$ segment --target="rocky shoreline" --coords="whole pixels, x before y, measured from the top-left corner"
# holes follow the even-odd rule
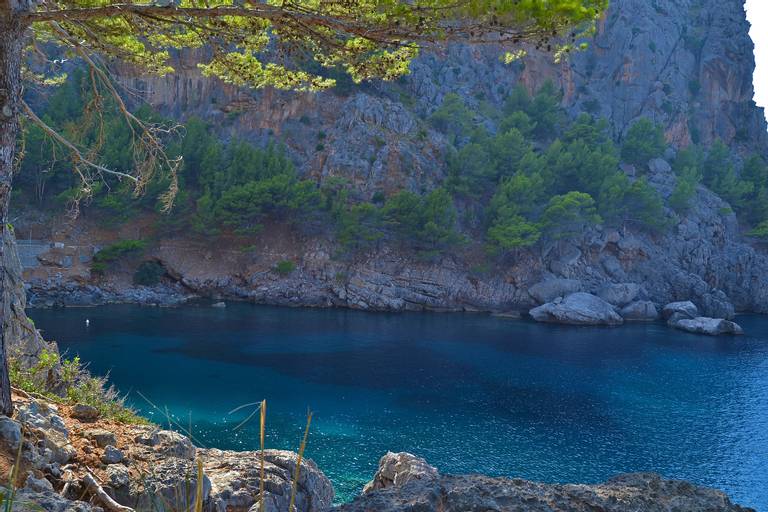
[[[654,320],[667,304],[688,300],[697,306],[697,317],[731,320],[737,312],[768,313],[768,253],[745,237],[728,204],[703,186],[699,186],[690,211],[682,217],[668,210],[672,227],[660,234],[596,226],[575,239],[544,243],[504,259],[488,262],[479,247],[471,246],[426,262],[398,247],[382,246],[365,254],[339,255],[338,243],[331,239],[297,233],[284,226],[272,226],[246,247],[236,238],[218,240],[215,249],[206,241],[190,236],[157,239],[139,256],[115,264],[104,277],[91,275],[90,264],[95,253],[116,240],[86,223],[57,234],[61,241],[39,241],[40,250],[22,257],[30,307],[79,306],[119,303],[175,305],[197,298],[236,300],[283,306],[340,307],[376,311],[473,311],[517,316],[530,312],[544,321],[580,322],[566,309],[602,310],[600,324],[616,324],[626,321]],[[657,159],[648,162],[648,181],[665,197],[672,193],[677,179],[667,160]],[[153,261],[166,271],[161,283],[153,287],[135,286],[131,279],[139,263]],[[279,272],[280,262],[290,262],[289,272]],[[681,328],[700,329],[689,322],[676,322]],[[117,239],[131,238],[127,233]]]
[[[20,467],[12,512],[39,510],[47,512],[128,512],[161,509],[169,512],[193,509],[196,499],[198,461],[202,461],[203,484],[201,509],[205,512],[259,512],[260,453],[255,451],[238,452],[197,448],[186,435],[149,425],[126,425],[99,417],[98,412],[84,405],[58,405],[17,392],[14,418],[0,417],[0,463],[7,470],[20,453]],[[359,496],[348,503],[334,506],[333,484],[311,460],[302,459],[296,495],[296,512],[406,512],[512,511],[540,511],[669,512],[681,510],[688,512],[747,512],[753,510],[733,504],[723,492],[647,473],[621,475],[597,485],[545,484],[514,478],[495,478],[479,475],[442,475],[424,460],[407,453],[388,453],[381,459],[378,470]],[[298,458],[296,452],[265,450],[265,512],[286,512]]]

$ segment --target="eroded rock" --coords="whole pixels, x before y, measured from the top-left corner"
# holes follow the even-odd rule
[[[667,480],[653,473],[624,474],[597,485],[545,484],[513,478],[495,478],[479,475],[436,475],[430,478],[404,479],[400,484],[393,480],[384,481],[387,485],[365,493],[351,502],[336,508],[337,512],[462,512],[472,511],[495,512],[521,511],[530,512],[636,512],[670,512],[675,511],[698,512],[746,512],[751,510],[734,504],[720,491],[697,486],[685,481]],[[420,467],[424,460],[411,456],[400,459]],[[400,471],[408,473],[408,469],[404,467]],[[387,456],[381,462],[387,463]]]
[[[724,334],[737,335],[743,334],[743,329],[736,323],[729,320],[704,317],[696,317],[691,319],[683,318],[677,319],[669,323],[672,327],[694,333],[701,334],[711,335],[715,336]]]
[[[565,299],[548,303],[533,309],[529,313],[534,320],[542,322],[581,325],[619,325],[623,323],[623,319],[615,310],[613,306],[596,296],[588,293],[579,292],[567,296]]]

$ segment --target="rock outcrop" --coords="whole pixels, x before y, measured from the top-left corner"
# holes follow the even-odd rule
[[[752,103],[754,58],[742,1],[615,0],[601,23],[589,49],[555,65],[551,56],[532,51],[524,61],[506,66],[499,61],[499,48],[452,45],[437,55],[426,52],[413,63],[411,74],[394,84],[380,83],[319,93],[290,93],[271,90],[243,91],[200,75],[194,51],[178,54],[175,74],[164,77],[137,76],[133,70],[121,67],[118,80],[165,114],[176,116],[200,115],[218,127],[225,139],[234,135],[262,143],[273,133],[286,142],[302,176],[319,182],[344,177],[362,199],[403,189],[426,191],[445,181],[447,139],[424,122],[449,93],[456,93],[477,112],[497,110],[516,83],[532,90],[553,79],[564,93],[563,105],[571,116],[584,111],[606,118],[617,141],[637,118],[645,116],[664,126],[668,143],[678,147],[721,139],[738,150],[765,151],[768,141],[763,112]],[[557,248],[544,244],[518,253],[489,272],[476,273],[477,253],[460,250],[428,263],[395,247],[385,247],[341,261],[332,257],[339,250],[332,241],[271,226],[253,244],[263,250],[248,254],[222,243],[214,258],[209,244],[188,235],[165,239],[145,256],[162,262],[175,282],[152,288],[131,286],[130,275],[100,282],[88,281],[87,252],[71,252],[66,248],[100,243],[83,222],[62,236],[66,242],[61,251],[41,254],[48,265],[28,270],[32,305],[79,305],[125,302],[168,305],[199,295],[282,305],[336,306],[375,310],[523,311],[577,291],[602,295],[619,308],[626,301],[650,301],[657,305],[692,299],[706,317],[732,319],[736,311],[768,312],[768,255],[749,244],[728,204],[701,185],[691,199],[691,208],[683,216],[666,209],[667,233],[649,234],[630,229],[593,229]],[[677,179],[670,166],[673,149],[665,157],[625,171],[632,176],[643,174],[665,199],[672,195]],[[285,277],[271,271],[278,260],[296,261],[296,271]],[[648,306],[635,306],[629,316],[651,317]],[[321,133],[325,134],[321,152],[308,143]],[[633,283],[643,285],[632,300]]]
[[[529,313],[534,320],[541,322],[581,325],[619,325],[623,323],[623,319],[616,311],[612,305],[598,297],[589,293],[577,292],[565,297],[532,309]]]
[[[407,463],[416,466],[414,472],[424,477],[384,481],[375,486],[369,485],[369,490],[351,502],[334,510],[341,512],[465,512],[470,510],[488,512],[516,511],[535,512],[627,512],[631,511],[662,512],[684,511],[689,512],[746,512],[750,510],[732,503],[724,493],[682,481],[666,480],[656,474],[644,473],[620,475],[598,485],[567,485],[545,484],[510,478],[492,478],[480,475],[451,476],[434,473],[424,474],[421,468],[428,465],[425,461],[409,454],[388,454],[381,462],[380,468],[398,458],[400,474],[409,474]]]
[[[103,419],[79,419],[74,414],[77,406],[57,406],[41,400],[17,396],[15,418],[0,417],[0,456],[12,462],[21,443],[22,474],[29,472],[18,500],[26,506],[12,510],[43,510],[47,512],[97,512],[103,504],[86,482],[90,475],[114,501],[137,510],[185,510],[187,505],[195,503],[198,475],[197,460],[203,460],[203,512],[250,512],[259,495],[260,452],[239,452],[196,448],[189,438],[180,433],[142,425],[126,425]],[[265,512],[284,512],[288,507],[297,461],[297,453],[278,450],[265,450]],[[330,481],[311,460],[302,459],[296,496],[296,511],[301,512],[320,512],[331,508],[334,494]],[[32,502],[38,508],[29,508]]]
[[[99,418],[96,428],[73,417],[71,406],[56,407],[40,400],[16,396],[19,407],[15,418],[0,417],[0,460],[12,461],[21,442],[23,485],[17,492],[12,512],[103,512],[106,498],[137,510],[186,510],[194,506],[197,494],[198,461],[202,461],[202,511],[207,512],[258,512],[259,506],[261,453],[196,448],[187,436],[149,426],[120,424]],[[623,475],[598,485],[551,485],[506,478],[491,478],[479,475],[459,476],[442,475],[423,459],[407,453],[387,453],[380,461],[378,470],[361,495],[350,503],[333,508],[334,493],[330,481],[312,461],[302,459],[296,497],[296,512],[426,512],[507,511],[588,512],[599,510],[606,512],[670,512],[680,510],[688,512],[746,512],[750,510],[731,503],[724,493],[681,481],[665,480],[654,474]],[[265,450],[265,512],[283,512],[287,511],[298,455],[289,451]],[[66,459],[57,459],[49,446],[62,440],[73,450]],[[98,431],[111,433],[109,440]]]
[[[716,335],[726,334],[737,335],[743,334],[742,328],[736,323],[732,321],[720,318],[714,318],[699,316],[698,309],[692,302],[688,301],[669,303],[663,308],[662,313],[668,324],[672,327],[690,332],[699,334]]]

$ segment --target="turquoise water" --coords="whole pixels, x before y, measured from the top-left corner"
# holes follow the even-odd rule
[[[224,310],[200,305],[169,309],[116,306],[82,309],[31,310],[34,322],[71,355],[79,354],[96,373],[106,373],[135,406],[161,423],[164,417],[139,396],[138,392],[191,428],[198,444],[235,449],[256,449],[259,429],[255,421],[233,431],[249,411],[226,414],[238,405],[268,399],[268,446],[296,450],[309,406],[315,413],[307,452],[332,480],[341,501],[354,495],[374,473],[379,457],[389,450],[415,452],[446,473],[479,472],[553,482],[599,482],[619,472],[654,470],[666,475],[724,489],[740,504],[768,510],[768,317],[740,317],[747,335],[739,338],[711,338],[678,332],[657,324],[631,325],[615,329],[562,327],[470,314],[387,314],[337,310],[286,309],[232,303]]]

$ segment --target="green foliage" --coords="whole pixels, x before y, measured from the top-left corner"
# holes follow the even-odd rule
[[[702,166],[703,183],[722,197],[738,210],[745,206],[746,197],[754,191],[754,186],[752,182],[740,179],[738,175],[729,149],[721,140],[717,140],[711,147]]]
[[[587,193],[573,191],[566,194],[553,196],[550,200],[542,216],[542,224],[547,233],[554,239],[570,238],[581,233],[588,227],[602,222],[596,208],[594,199]]]
[[[121,240],[110,245],[102,249],[94,255],[90,269],[92,274],[102,276],[106,274],[111,264],[124,257],[131,255],[135,256],[141,254],[146,248],[147,242],[142,240]]]
[[[139,265],[133,276],[133,283],[138,285],[149,286],[153,286],[159,284],[162,278],[166,273],[166,271],[162,264],[155,260],[143,262]]]
[[[24,367],[20,361],[11,357],[9,361],[9,373],[11,384],[28,393],[40,395],[53,402],[71,404],[81,403],[95,407],[103,417],[123,423],[146,424],[147,420],[138,416],[133,410],[124,405],[124,401],[111,386],[107,385],[107,379],[90,375],[78,357],[62,360],[57,353],[43,349],[34,367]],[[51,372],[55,372],[58,366],[60,382],[55,393],[49,387]]]
[[[664,135],[662,128],[646,118],[642,118],[631,126],[626,135],[622,145],[621,154],[622,159],[626,162],[643,168],[651,159],[662,156],[666,146]]]
[[[624,173],[615,173],[604,182],[600,192],[600,211],[605,219],[614,224],[631,224],[651,230],[661,230],[668,224],[664,214],[663,200],[656,190],[649,185],[644,177],[631,182]]]
[[[275,270],[282,276],[286,276],[292,273],[296,269],[296,265],[293,261],[289,260],[280,260],[275,266]]]
[[[460,96],[454,93],[449,93],[445,97],[441,106],[430,116],[429,121],[434,128],[448,136],[452,143],[456,143],[458,137],[465,137],[470,134],[475,129],[474,114],[466,106],[463,102]]]
[[[689,202],[695,193],[697,185],[699,184],[701,177],[695,167],[684,167],[678,174],[675,188],[669,199],[670,206],[679,213],[685,213],[689,208]]]
[[[758,238],[762,240],[768,241],[768,219],[759,224],[747,234],[751,236]]]

